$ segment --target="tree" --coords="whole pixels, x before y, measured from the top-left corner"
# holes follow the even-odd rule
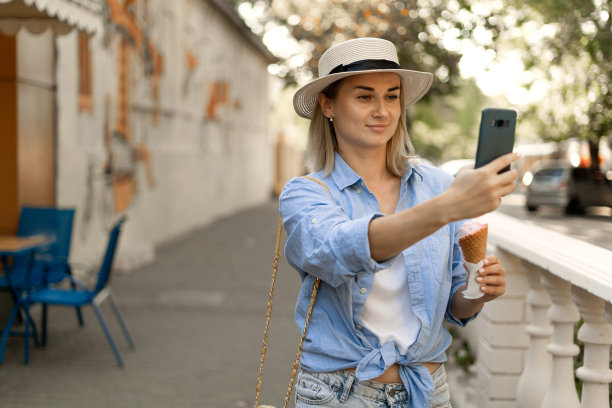
[[[507,0],[516,7],[508,11],[516,16],[516,26],[525,28],[531,25],[540,41],[534,41],[527,36],[523,37],[526,66],[533,79],[526,87],[543,86],[547,88],[545,97],[526,112],[526,117],[535,118],[539,126],[539,133],[544,139],[558,141],[573,137],[588,140],[591,148],[591,167],[599,168],[598,149],[600,139],[612,134],[612,85],[610,81],[612,74],[612,20],[610,16],[610,3],[602,0],[573,0],[569,1],[553,0]]]
[[[465,3],[454,0],[393,0],[389,1],[371,0],[354,1],[346,0],[274,0],[266,4],[266,13],[261,13],[259,25],[266,31],[277,25],[287,27],[293,37],[308,50],[310,55],[305,64],[293,67],[287,59],[279,72],[290,84],[300,77],[316,75],[316,62],[325,49],[336,43],[355,37],[370,36],[388,39],[396,45],[401,65],[407,68],[435,73],[436,79],[430,96],[452,93],[456,88],[459,73],[458,64],[460,57],[458,43],[464,39],[471,39],[475,31],[484,29],[490,33],[489,47],[494,47],[496,38],[501,28],[501,20],[473,13]],[[260,9],[264,3],[260,1],[249,1]]]
[[[432,159],[446,159],[450,150],[458,154],[466,154],[465,149],[455,147],[463,145],[461,138],[475,138],[473,132],[458,135],[457,130],[465,130],[465,124],[449,127],[448,120],[459,115],[453,114],[441,118],[435,114],[435,109],[445,112],[456,111],[458,98],[445,99],[445,95],[453,95],[463,86],[459,73],[462,43],[468,41],[478,46],[492,49],[496,48],[496,39],[503,30],[503,20],[495,16],[489,7],[473,8],[462,0],[363,0],[359,1],[339,0],[274,0],[270,2],[247,0],[233,0],[242,15],[248,14],[256,18],[245,19],[254,32],[263,36],[264,43],[274,40],[273,36],[286,35],[294,39],[293,50],[281,56],[282,61],[275,67],[275,73],[285,78],[287,84],[306,81],[317,76],[317,62],[321,54],[333,44],[355,37],[370,36],[388,39],[396,45],[401,66],[406,68],[434,73],[435,79],[431,90],[422,101],[409,113],[408,126],[419,150]],[[469,109],[471,125],[478,120],[478,110]],[[428,134],[427,129],[435,130],[437,137],[420,137]],[[441,148],[453,145],[452,149]]]
[[[417,152],[421,155],[432,160],[442,162],[453,159],[475,156],[477,137],[481,109],[486,106],[487,100],[473,80],[463,80],[454,94],[434,98],[418,103],[411,116],[413,124],[411,135],[411,139]]]

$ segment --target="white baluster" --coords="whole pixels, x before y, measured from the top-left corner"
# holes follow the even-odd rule
[[[584,365],[576,370],[576,375],[583,381],[582,396],[582,407],[604,407],[609,405],[609,384],[612,380],[612,372],[609,368],[610,346],[612,342],[612,326],[605,319],[605,304],[604,300],[574,285],[572,289],[572,296],[581,313],[584,323],[578,333],[578,339],[584,343]]]
[[[526,297],[526,303],[531,306],[531,323],[524,329],[530,337],[530,343],[525,365],[517,389],[517,404],[519,408],[525,408],[540,407],[549,385],[552,359],[546,348],[550,341],[553,329],[547,316],[548,311],[551,304],[549,296],[541,282],[541,272],[540,268],[523,260],[522,270],[527,278],[531,288]]]
[[[573,343],[573,335],[574,323],[579,320],[579,313],[571,298],[571,284],[547,271],[542,271],[542,283],[549,293],[552,303],[548,313],[554,329],[551,343],[547,347],[548,352],[552,355],[553,362],[551,376],[550,386],[544,397],[541,408],[580,408],[580,403],[576,390],[574,380],[573,357],[579,353],[579,347]]]

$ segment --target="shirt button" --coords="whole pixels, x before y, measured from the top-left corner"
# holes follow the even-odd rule
[[[361,330],[364,328],[360,325],[358,323],[356,326],[356,329]]]
[[[361,182],[361,186],[364,187],[365,187],[365,183],[363,182]]]
[[[312,221],[313,224],[316,224],[317,223],[317,219],[315,218],[313,218]]]
[[[363,191],[359,188],[357,188],[356,192],[359,194]]]
[[[361,288],[360,291],[361,294],[365,294],[367,293],[367,289],[365,288]]]

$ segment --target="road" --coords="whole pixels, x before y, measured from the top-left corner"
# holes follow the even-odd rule
[[[612,209],[605,207],[595,207],[587,209],[586,215],[580,216],[573,215],[569,216],[564,214],[562,209],[547,207],[540,207],[536,213],[529,213],[524,206],[525,199],[524,195],[516,193],[503,198],[502,204],[498,210],[503,213],[523,220],[529,223],[553,230],[560,233],[576,238],[607,249],[612,251]]]

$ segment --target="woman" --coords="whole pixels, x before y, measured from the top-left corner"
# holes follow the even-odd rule
[[[319,61],[319,78],[297,91],[293,105],[300,116],[311,119],[307,155],[312,176],[325,186],[305,178],[296,178],[287,183],[280,196],[281,217],[288,236],[285,252],[288,261],[301,275],[303,282],[296,307],[296,322],[303,328],[314,281],[320,277],[321,282],[303,348],[296,392],[296,407],[450,407],[450,398],[443,363],[452,338],[443,324],[443,320],[463,326],[487,303],[505,292],[505,272],[496,256],[488,256],[478,278],[484,297],[475,300],[462,297],[466,277],[457,240],[461,220],[478,216],[493,210],[500,204],[502,196],[513,191],[516,171],[497,172],[519,158],[513,154],[504,156],[479,169],[463,169],[454,179],[436,168],[416,165],[411,162],[412,148],[405,128],[405,108],[425,95],[432,82],[432,74],[401,69],[393,43],[374,38],[360,38],[341,43],[327,50]]]

